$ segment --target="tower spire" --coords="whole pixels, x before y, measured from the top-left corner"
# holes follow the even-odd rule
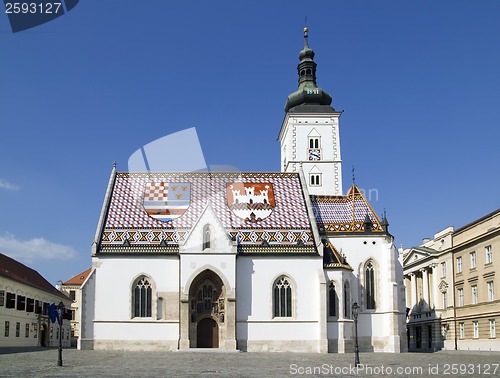
[[[304,48],[300,51],[299,56],[300,61],[297,67],[298,77],[298,90],[295,92],[289,95],[285,106],[285,111],[289,111],[293,107],[304,104],[317,105],[325,105],[330,106],[332,99],[330,95],[317,86],[316,77],[316,71],[317,65],[314,60],[315,53],[314,50],[309,47],[309,42],[308,38],[309,30],[306,25],[303,30],[304,34]]]

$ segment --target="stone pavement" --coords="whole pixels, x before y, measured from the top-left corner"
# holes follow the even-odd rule
[[[0,348],[0,377],[193,377],[310,377],[314,376],[321,377],[331,376],[346,377],[441,377],[459,376],[466,377],[500,376],[500,352],[444,351],[433,353],[406,353],[402,354],[360,353],[360,362],[366,365],[356,369],[353,364],[354,354],[245,353],[233,352],[223,352],[215,350],[200,350],[184,352],[134,352],[112,351],[81,351],[66,348],[63,352],[63,367],[57,367],[57,349],[39,348]]]

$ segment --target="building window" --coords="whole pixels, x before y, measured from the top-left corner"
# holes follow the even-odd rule
[[[10,322],[9,321],[5,321],[4,335],[5,337],[9,337],[10,326]]]
[[[365,271],[365,279],[366,301],[366,308],[369,309],[375,309],[375,286],[374,269],[373,264],[370,260],[367,265]]]
[[[346,281],[344,284],[344,317],[346,318],[350,318],[350,313],[351,308],[350,303],[350,294],[349,285]]]
[[[441,265],[441,277],[444,278],[446,277],[446,262],[442,262]]]
[[[328,311],[329,316],[337,316],[337,295],[335,287],[335,284],[331,281],[329,284],[329,297],[328,295],[329,303],[328,301],[329,307],[329,313]]]
[[[26,338],[29,337],[29,325],[30,324],[26,323],[25,328],[25,336]]]
[[[447,292],[442,292],[443,310],[444,309],[448,308],[447,307]]]
[[[488,301],[494,301],[494,286],[493,281],[488,281],[487,283],[488,297]]]
[[[16,337],[20,337],[20,322],[16,322]]]
[[[478,321],[473,321],[473,338],[479,338],[479,328]]]
[[[27,298],[26,305],[26,312],[34,312],[35,310],[35,300],[31,298]]]
[[[75,301],[76,297],[76,291],[74,290],[70,290],[69,292],[69,296],[72,301]]]
[[[477,285],[473,285],[471,286],[472,294],[472,304],[477,304],[478,302],[478,289]]]
[[[0,290],[0,307],[4,306],[5,300],[5,292],[4,290]]]
[[[37,338],[38,330],[37,324],[35,322],[34,327],[34,338]]]
[[[280,277],[276,282],[274,286],[274,317],[292,317],[292,290],[291,286],[290,281],[287,277]]]
[[[141,277],[134,286],[133,295],[134,310],[133,317],[152,317],[152,286],[147,277]]]
[[[489,326],[490,338],[496,338],[496,336],[495,319],[490,319],[489,322]]]
[[[458,291],[458,306],[460,307],[464,306],[464,295],[463,288],[459,288]]]
[[[493,258],[492,249],[491,245],[485,247],[486,259],[486,264],[489,264],[493,262]]]
[[[310,174],[310,185],[313,186],[321,186],[321,175],[319,174]]]
[[[17,298],[17,310],[21,311],[25,311],[26,309],[26,297],[24,296],[18,295]]]
[[[6,299],[6,308],[15,308],[16,296],[14,293],[11,293],[7,292]]]
[[[470,269],[475,269],[476,267],[476,253],[475,251],[470,253]]]
[[[457,257],[456,261],[457,265],[457,273],[462,273],[462,257]]]
[[[209,224],[204,227],[203,234],[203,241],[202,250],[209,249],[211,248],[211,232]]]
[[[464,339],[465,337],[465,324],[462,322],[460,322],[459,325],[459,337],[460,339]]]

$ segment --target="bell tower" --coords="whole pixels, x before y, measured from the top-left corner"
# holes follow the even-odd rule
[[[301,166],[307,181],[308,193],[316,195],[342,195],[342,180],[339,129],[339,120],[341,113],[336,111],[331,105],[332,97],[325,91],[316,85],[316,71],[317,65],[314,61],[315,52],[308,46],[308,29],[307,26],[304,30],[304,48],[299,52],[298,77],[298,89],[288,96],[285,107],[285,115],[278,138],[281,145],[281,172],[298,172]]]

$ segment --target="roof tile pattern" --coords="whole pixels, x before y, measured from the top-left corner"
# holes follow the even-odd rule
[[[364,232],[364,221],[367,214],[373,223],[372,232],[384,232],[379,219],[358,187],[353,184],[346,196],[311,196],[314,213],[320,232],[349,233],[356,232]]]
[[[185,241],[190,229],[195,225],[205,208],[210,205],[230,237],[244,244],[258,244],[264,242],[275,245],[314,244],[302,189],[298,173],[215,173],[209,172],[175,173],[130,173],[124,172],[117,174],[100,243],[104,245],[122,245],[126,243],[132,245],[143,245],[176,244]],[[256,222],[249,222],[235,215],[228,205],[226,187],[234,182],[271,184],[273,188],[275,207],[269,216]],[[143,206],[145,189],[151,182],[190,183],[190,206],[179,218],[163,222],[148,215]]]

